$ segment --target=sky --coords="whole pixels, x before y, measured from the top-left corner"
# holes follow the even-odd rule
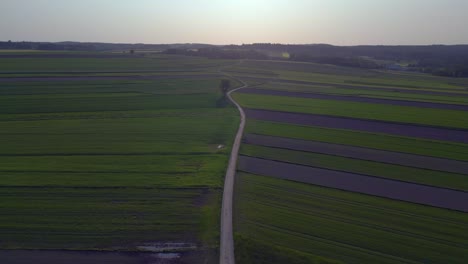
[[[468,0],[0,0],[0,41],[68,41],[130,43],[194,43],[227,44],[262,43],[306,44],[325,43],[336,45],[414,45],[437,44],[468,44]]]

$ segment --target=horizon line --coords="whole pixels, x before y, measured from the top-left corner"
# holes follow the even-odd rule
[[[93,41],[73,41],[69,40],[59,41],[44,41],[22,40],[0,40],[0,42],[8,42],[10,41],[14,43],[28,42],[33,43],[49,43],[53,44],[68,43],[93,44],[103,44],[126,45],[200,45],[223,46],[228,46],[233,45],[235,46],[252,45],[264,44],[275,45],[306,46],[321,45],[333,46],[338,47],[346,47],[369,46],[395,46],[393,47],[402,46],[467,46],[468,43],[448,44],[435,43],[431,44],[367,44],[345,45],[341,45],[326,43],[292,43],[270,42],[258,42],[235,44],[237,43],[223,44],[217,44],[198,42],[163,42],[159,43],[129,42],[115,42]]]

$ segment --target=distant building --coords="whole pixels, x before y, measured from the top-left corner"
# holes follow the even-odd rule
[[[407,69],[407,68],[401,65],[394,63],[392,64],[390,64],[386,65],[386,69],[388,70],[399,71],[406,71]]]

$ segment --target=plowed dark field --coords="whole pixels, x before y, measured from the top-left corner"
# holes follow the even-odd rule
[[[350,118],[310,114],[294,113],[277,111],[250,109],[245,110],[247,118],[277,122],[332,128],[339,129],[344,129],[369,132],[395,135],[445,141],[458,142],[468,144],[468,132],[467,130],[436,127],[408,124],[371,120]]]
[[[385,151],[374,149],[364,148],[344,145],[294,139],[251,134],[244,135],[244,143],[263,146],[303,151],[333,155],[358,159],[367,160],[413,167],[464,174],[468,174],[468,162],[445,159],[395,152]]]
[[[447,104],[439,103],[424,102],[401,100],[397,100],[374,98],[354,96],[350,96],[332,95],[313,93],[295,92],[272,90],[253,88],[248,88],[240,91],[242,93],[281,96],[307,98],[330,100],[347,101],[367,103],[385,104],[416,107],[429,108],[444,109],[455,110],[468,111],[468,105]]]
[[[322,169],[299,165],[244,156],[241,156],[239,160],[239,170],[249,173],[268,176],[326,187],[377,196],[420,204],[455,210],[468,212],[468,192],[458,191],[392,180],[330,170]]]

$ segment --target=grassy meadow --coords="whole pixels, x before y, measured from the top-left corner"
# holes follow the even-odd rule
[[[437,126],[468,129],[468,113],[465,111],[434,109],[421,108],[408,106],[399,106],[368,103],[349,102],[333,100],[327,100],[304,98],[296,98],[280,96],[241,94],[236,94],[234,98],[247,108],[261,109],[313,114],[317,114],[366,119],[408,123],[423,125]]]
[[[402,137],[384,134],[375,134],[366,132],[340,129],[334,129],[319,127],[295,125],[280,123],[257,120],[248,120],[246,129],[246,133],[258,134],[307,140],[363,147],[390,151],[408,153],[426,156],[451,159],[457,160],[468,161],[468,150],[466,144],[441,141],[436,141],[418,138]]]
[[[218,263],[220,209],[224,174],[239,121],[238,111],[226,103],[218,85],[224,77],[218,73],[220,67],[252,86],[263,89],[462,105],[468,105],[468,80],[437,77],[407,72],[390,72],[281,61],[221,60],[159,54],[123,54],[68,52],[28,52],[15,51],[1,54],[8,57],[0,58],[0,222],[0,249],[37,249],[119,251],[140,251],[142,246],[163,242],[187,242],[197,245],[197,263]],[[468,213],[328,188],[239,171],[236,177],[234,213],[236,263],[248,264],[277,263],[463,263],[468,253]],[[357,118],[449,128],[459,131],[468,130],[468,114],[464,111],[282,96],[234,93],[233,98],[246,108]],[[468,144],[364,131],[292,124],[248,118],[244,133],[336,144],[464,162],[468,162]],[[468,192],[468,173],[463,174],[336,155],[262,146],[250,142],[241,145],[240,155],[283,162]],[[231,87],[240,86],[240,82],[232,80]]]
[[[278,160],[290,163],[335,170],[367,175],[386,178],[417,183],[454,189],[458,189],[468,191],[468,182],[466,179],[466,175],[404,166],[343,157],[332,155],[321,154],[310,152],[296,151],[278,148],[266,147],[244,144],[241,151],[242,155],[257,157],[273,160]]]
[[[373,197],[262,176],[239,173],[236,184],[237,191],[236,206],[238,240],[244,244],[248,242],[254,245],[250,247],[239,245],[236,249],[236,256],[239,263],[280,263],[275,260],[271,261],[261,253],[269,256],[271,251],[280,256],[276,259],[287,259],[294,263],[445,263],[464,263],[464,256],[468,255],[466,233],[468,218],[467,214]]]
[[[464,263],[467,245],[468,217],[467,213],[311,185],[304,183],[251,174],[246,171],[237,171],[235,212],[236,256],[238,263]],[[230,69],[231,73],[240,78],[246,78],[251,84],[261,89],[425,102],[467,105],[468,95],[464,96],[468,84],[466,80],[428,76],[421,74],[372,71],[306,63],[246,61]],[[244,107],[248,108],[377,120],[466,130],[468,118],[466,111],[461,111],[356,102],[267,95],[239,93],[233,96]],[[350,146],[459,161],[468,161],[468,144],[363,131],[293,124],[279,121],[273,122],[260,119],[247,119],[245,133],[295,139]],[[313,167],[439,187],[467,192],[468,182],[467,173],[461,174],[343,156],[318,153],[285,148],[259,146],[253,140],[242,145],[240,155]]]
[[[0,59],[0,110],[0,186],[2,198],[0,202],[0,249],[37,249],[112,250],[135,251],[143,244],[165,242],[184,242],[196,244],[201,254],[200,263],[216,262],[219,232],[219,216],[223,180],[231,145],[239,120],[237,111],[230,106],[218,105],[222,95],[218,88],[222,77],[215,73],[219,66],[231,62],[173,56],[155,55],[149,57],[123,58],[76,58],[76,53],[63,53],[61,58],[22,58]],[[84,71],[89,71],[99,75],[130,76],[122,79],[88,79]],[[23,77],[21,80],[8,80],[9,77]],[[64,75],[72,78],[68,80],[56,78]],[[154,79],[145,78],[156,74],[160,77]],[[27,77],[44,77],[32,81]],[[175,71],[167,76],[167,70]]]

